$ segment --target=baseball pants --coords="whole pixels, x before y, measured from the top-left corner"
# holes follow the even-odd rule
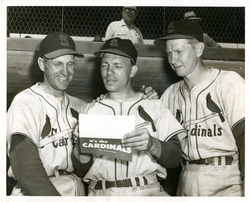
[[[242,196],[242,182],[240,176],[238,156],[234,155],[231,165],[226,165],[224,160],[221,163],[221,165],[215,162],[214,165],[196,164],[190,164],[186,161],[186,165],[182,165],[182,169],[178,186],[177,192],[177,196]]]
[[[132,186],[128,187],[114,187],[106,188],[105,185],[105,180],[101,181],[103,185],[101,189],[96,189],[96,187],[97,181],[91,181],[89,187],[88,192],[88,196],[165,196],[169,197],[170,195],[165,192],[158,181],[155,174],[151,175],[144,176],[147,178],[148,185],[143,184],[143,181],[141,176],[139,176],[140,180],[140,186],[136,185],[135,180],[134,178],[130,178],[131,182],[132,182]]]

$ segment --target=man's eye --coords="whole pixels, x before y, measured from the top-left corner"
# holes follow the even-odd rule
[[[107,66],[107,64],[101,64],[101,68],[106,68]]]
[[[58,67],[62,65],[62,63],[53,63],[53,65]]]
[[[68,66],[74,66],[75,64],[73,61],[72,63],[68,63]]]

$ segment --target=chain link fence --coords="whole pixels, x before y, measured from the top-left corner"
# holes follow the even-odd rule
[[[7,9],[7,34],[11,35],[12,33],[22,35],[45,35],[51,32],[60,31],[67,33],[72,36],[76,36],[81,38],[84,40],[92,41],[95,35],[99,35],[104,39],[107,26],[113,21],[118,21],[122,19],[122,11],[123,7],[112,6],[99,6],[95,7],[87,6],[81,7],[77,6],[65,7],[52,7],[30,6],[26,7],[16,6],[9,6]],[[164,36],[165,30],[169,22],[175,20],[179,20],[183,18],[186,11],[194,11],[198,17],[202,18],[201,25],[204,31],[213,39],[224,47],[227,45],[233,47],[233,44],[237,44],[236,48],[245,43],[245,7],[158,7],[137,7],[138,14],[135,21],[135,24],[142,32],[145,44],[149,44],[155,39]]]

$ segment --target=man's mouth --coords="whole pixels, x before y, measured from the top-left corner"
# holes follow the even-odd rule
[[[176,69],[177,69],[183,66],[181,65],[177,66],[172,66]]]
[[[112,83],[116,81],[113,80],[105,80],[109,83]]]
[[[117,81],[113,79],[112,79],[106,79],[107,84],[108,83],[113,83]]]
[[[59,77],[57,78],[61,81],[65,81],[69,78],[65,77]]]

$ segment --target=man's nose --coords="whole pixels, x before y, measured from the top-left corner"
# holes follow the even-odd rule
[[[169,61],[171,64],[175,64],[177,61],[177,53],[176,52],[172,52],[170,56],[169,57]]]
[[[61,66],[60,73],[65,76],[69,75],[68,74],[68,68],[66,64],[62,64]]]
[[[114,73],[114,68],[111,64],[107,69],[107,74],[110,75]]]

